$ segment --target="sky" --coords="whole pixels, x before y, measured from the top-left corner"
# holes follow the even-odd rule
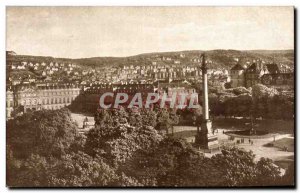
[[[50,56],[68,58],[78,58],[108,56],[129,56],[143,53],[171,51],[225,49],[248,50],[262,49],[277,50],[294,48],[294,7],[289,7],[6,7],[6,50],[11,50],[23,55]]]

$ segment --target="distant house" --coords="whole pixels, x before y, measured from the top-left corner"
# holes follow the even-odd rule
[[[167,57],[163,56],[162,59],[164,61],[171,61],[173,59],[171,57]]]
[[[200,58],[196,57],[195,57],[191,59],[191,62],[195,63],[199,63],[201,61]]]
[[[88,71],[84,70],[82,71],[82,75],[87,75],[88,73]]]
[[[6,51],[6,55],[9,56],[13,56],[17,55],[16,52],[12,51]]]
[[[288,71],[286,66],[272,63],[273,64],[268,64],[266,65],[268,69],[269,73],[265,74],[261,77],[261,83],[270,86],[284,86],[282,85],[293,86],[294,84],[294,75],[292,72]]]
[[[31,83],[32,83],[36,81],[36,79],[35,78],[31,78],[27,80]]]
[[[13,85],[17,85],[21,83],[21,80],[13,80],[12,83]]]
[[[294,83],[294,74],[292,73],[279,73],[275,74],[264,74],[261,78],[261,83],[266,85],[269,86],[282,86],[284,85],[293,87]]]
[[[179,64],[182,63],[178,60],[174,60],[174,64]]]
[[[26,69],[25,68],[25,66],[20,65],[16,68],[20,70]]]
[[[51,81],[53,79],[49,76],[47,76],[45,80],[46,81]]]

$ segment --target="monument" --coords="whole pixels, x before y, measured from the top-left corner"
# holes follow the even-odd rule
[[[209,120],[209,115],[208,94],[208,85],[207,68],[205,60],[205,55],[203,54],[201,55],[202,61],[201,69],[202,71],[202,93],[203,97],[202,102],[202,117],[201,130],[198,130],[196,135],[195,138],[195,145],[201,149],[209,150],[218,145],[218,139],[217,135],[215,135],[212,129],[212,123],[210,119]]]

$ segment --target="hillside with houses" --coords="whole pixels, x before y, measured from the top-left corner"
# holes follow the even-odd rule
[[[230,50],[216,50],[204,51],[196,50],[194,51],[163,52],[155,53],[151,53],[141,54],[133,56],[123,57],[103,57],[81,58],[77,59],[63,58],[56,58],[48,56],[39,56],[19,55],[15,55],[13,61],[17,63],[19,62],[26,61],[34,63],[39,63],[43,62],[48,63],[52,62],[65,63],[75,63],[83,67],[101,67],[109,65],[109,66],[132,65],[150,65],[156,62],[159,65],[170,64],[187,65],[197,63],[199,59],[200,54],[204,52],[206,53],[207,58],[210,62],[211,68],[220,68],[220,67],[229,69],[233,66],[237,59],[244,60],[242,61],[250,63],[254,60],[259,59],[263,60],[268,63],[273,62],[279,63],[283,63],[293,68],[294,62],[294,50],[252,50],[248,51]]]

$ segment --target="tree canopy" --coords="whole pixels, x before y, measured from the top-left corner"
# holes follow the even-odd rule
[[[223,148],[221,153],[214,155],[210,158],[206,157],[184,139],[173,138],[169,135],[162,135],[153,127],[157,122],[169,119],[174,123],[177,119],[173,113],[150,111],[128,111],[121,109],[108,112],[100,112],[95,113],[96,126],[85,135],[77,133],[78,128],[71,118],[69,111],[65,109],[61,110],[30,112],[7,122],[8,141],[7,146],[7,185],[15,187],[53,187],[116,186],[149,186],[182,187],[208,186],[212,187],[227,186],[258,186],[291,184],[293,175],[292,168],[287,171],[284,177],[280,177],[279,168],[273,164],[272,160],[263,158],[255,162],[255,156],[252,152],[248,152],[235,148]]]

